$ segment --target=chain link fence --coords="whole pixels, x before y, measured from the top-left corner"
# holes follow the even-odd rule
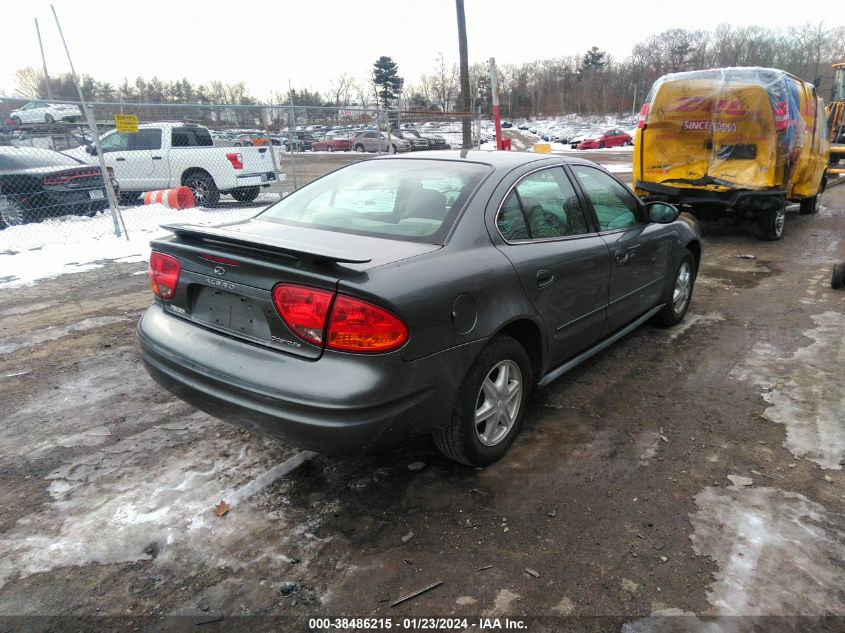
[[[473,146],[492,148],[495,144],[490,127],[474,114],[386,111],[377,107],[271,106],[241,106],[206,104],[142,104],[92,103],[87,105],[99,135],[93,133],[80,103],[0,99],[0,254],[38,248],[48,242],[70,242],[79,237],[109,238],[141,232],[160,233],[159,225],[170,222],[219,223],[251,217],[289,193],[330,172],[354,162],[390,153],[458,149],[462,146],[462,120],[471,120]],[[116,118],[131,127],[135,116],[138,126],[126,132],[116,128]],[[110,204],[110,185],[116,205]]]

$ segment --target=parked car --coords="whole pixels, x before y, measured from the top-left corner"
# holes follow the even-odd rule
[[[353,136],[350,140],[350,144],[353,150],[357,152],[381,152],[398,153],[411,151],[412,147],[409,141],[391,134],[391,142],[388,148],[387,134],[373,130],[363,130]]]
[[[617,129],[611,129],[596,137],[584,139],[577,145],[577,149],[581,150],[592,149],[599,149],[617,147],[621,146],[626,147],[633,143],[632,137],[624,131]]]
[[[293,150],[298,151],[312,151],[315,140],[314,136],[309,132],[297,129],[297,131],[289,132],[284,142],[284,149],[289,152]]]
[[[504,128],[510,128],[513,126],[512,122],[508,121],[502,121],[501,123],[501,127]]]
[[[113,170],[121,190],[123,202],[129,204],[137,200],[142,192],[185,185],[192,189],[197,206],[216,206],[221,194],[229,194],[241,202],[251,202],[258,196],[261,187],[268,187],[277,180],[269,151],[279,151],[268,147],[240,147],[236,148],[216,147],[208,129],[194,124],[168,123],[140,124],[138,133],[109,132],[99,139],[105,161]],[[93,165],[98,162],[96,145],[92,144],[85,147],[68,150],[65,154]],[[280,153],[276,160],[277,168],[281,163]]]
[[[420,133],[415,130],[410,128],[398,129],[392,131],[392,134],[409,142],[411,146],[412,151],[419,151],[431,149],[431,143],[428,139],[423,137]]]
[[[641,112],[633,161],[633,176],[637,192],[652,199],[675,202],[686,206],[699,219],[706,220],[729,216],[754,222],[760,239],[774,241],[784,237],[787,202],[798,202],[802,214],[817,214],[826,184],[825,170],[830,153],[823,102],[815,86],[781,70],[762,68],[727,68],[671,74],[659,78],[652,87]]]
[[[350,141],[349,134],[341,131],[334,131],[328,133],[319,141],[313,143],[312,146],[313,151],[326,151],[330,152],[337,151],[350,151]]]
[[[645,204],[609,172],[588,161],[518,152],[448,151],[379,158],[346,166],[290,194],[254,218],[217,227],[170,225],[173,236],[151,242],[150,274],[155,300],[137,327],[142,360],[155,381],[211,415],[325,453],[354,453],[422,434],[433,434],[438,447],[450,458],[476,466],[501,458],[517,435],[533,385],[543,387],[651,319],[668,326],[679,323],[686,314],[702,252],[698,225],[667,203]]]
[[[101,171],[98,167],[89,166],[61,153],[46,149],[9,147],[4,145],[0,150],[0,229],[62,215],[93,215],[109,206]]]
[[[408,132],[421,136],[424,139],[428,140],[430,149],[436,150],[451,149],[451,145],[442,135],[432,132],[426,132],[413,129]]]
[[[74,121],[81,120],[82,114],[80,110],[76,105],[68,104],[52,103],[38,101],[28,103],[20,108],[10,112],[10,118],[15,124],[19,125],[29,123],[53,123],[57,121]]]

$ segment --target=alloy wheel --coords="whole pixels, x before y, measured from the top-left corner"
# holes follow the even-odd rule
[[[17,201],[8,200],[0,206],[0,220],[7,226],[16,226],[24,224],[24,211],[22,206]]]
[[[689,263],[685,261],[679,268],[674,287],[672,300],[675,313],[679,314],[684,310],[689,299],[692,279],[692,271]]]
[[[522,375],[519,366],[511,360],[503,360],[495,365],[485,377],[477,396],[474,422],[477,438],[483,446],[495,446],[505,439],[516,421],[522,401],[523,393]]]
[[[208,199],[210,191],[207,183],[201,180],[190,181],[189,186],[192,191],[196,205],[199,206]]]

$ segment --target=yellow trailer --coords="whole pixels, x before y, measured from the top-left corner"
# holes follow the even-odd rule
[[[761,68],[725,68],[672,74],[661,77],[653,85],[641,112],[635,143],[633,174],[636,193],[648,200],[668,201],[682,206],[703,220],[730,214],[754,220],[763,239],[780,239],[783,235],[786,202],[800,202],[801,213],[816,213],[824,186],[829,150],[822,100],[818,97],[814,86],[780,70]]]

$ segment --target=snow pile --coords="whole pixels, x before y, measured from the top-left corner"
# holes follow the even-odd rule
[[[73,272],[81,272],[101,267],[104,261],[139,262],[148,260],[150,240],[169,235],[160,225],[170,223],[214,224],[243,219],[256,215],[261,209],[254,207],[201,208],[173,210],[159,204],[126,208],[122,210],[128,236],[115,237],[112,219],[108,212],[91,218],[74,216],[49,219],[42,222],[13,227],[0,231],[0,289],[31,284],[38,280]]]

